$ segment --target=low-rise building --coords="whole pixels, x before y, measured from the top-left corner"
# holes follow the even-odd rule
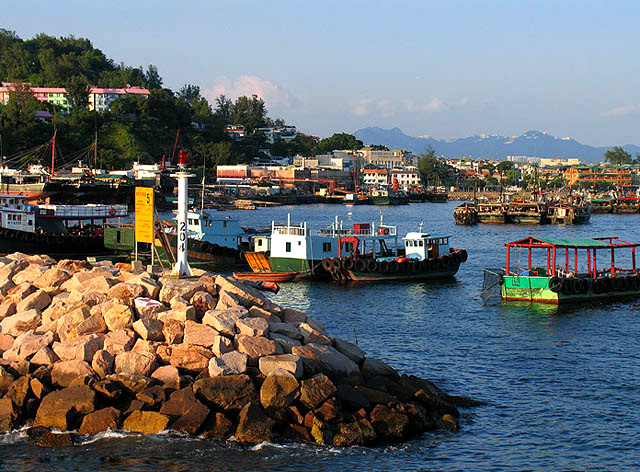
[[[421,185],[421,178],[420,174],[417,170],[413,169],[393,169],[391,173],[392,184],[393,183],[397,182],[398,186],[402,189],[407,191]]]
[[[246,128],[242,125],[239,124],[235,125],[229,125],[225,126],[225,133],[233,139],[237,141],[244,139],[246,136]]]
[[[364,169],[362,172],[363,181],[364,185],[376,186],[389,184],[388,173],[388,169]]]
[[[362,157],[365,164],[369,164],[390,169],[401,166],[404,164],[403,160],[404,152],[400,150],[392,150],[388,151],[382,150],[374,150],[366,147],[357,151],[357,153]]]

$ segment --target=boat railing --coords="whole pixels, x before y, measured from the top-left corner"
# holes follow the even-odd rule
[[[331,228],[321,229],[316,232],[317,235],[326,237],[359,236],[363,237],[384,236],[397,236],[397,226],[381,225],[374,228],[363,228],[359,229],[347,228]]]
[[[306,235],[306,228],[298,226],[290,226],[286,225],[280,226],[274,224],[272,232],[275,234],[289,235],[304,236]]]
[[[116,217],[126,217],[128,214],[128,205],[119,204],[115,205],[91,204],[86,205],[38,205],[41,215],[49,215],[59,217],[85,217],[89,218]]]

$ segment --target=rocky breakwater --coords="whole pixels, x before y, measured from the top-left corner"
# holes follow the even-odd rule
[[[29,256],[17,253],[0,259],[0,430],[7,431],[29,424],[28,434],[41,445],[71,445],[76,435],[90,435],[111,429],[151,434],[166,430],[251,443],[288,439],[340,446],[404,441],[428,429],[458,430],[458,407],[477,404],[467,398],[447,395],[429,381],[400,373],[381,361],[369,357],[355,344],[327,335],[325,328],[298,310],[280,307],[255,287],[224,276],[201,272],[198,277],[178,280],[165,273],[133,273],[127,265],[66,260],[57,262],[45,256]]]

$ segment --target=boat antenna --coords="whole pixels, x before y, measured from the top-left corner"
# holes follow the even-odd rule
[[[422,218],[419,224],[419,233],[422,233],[424,222],[424,221]]]
[[[379,210],[380,214],[380,226],[384,225],[383,224],[383,214],[382,209]]]

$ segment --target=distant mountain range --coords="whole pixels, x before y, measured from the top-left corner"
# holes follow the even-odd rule
[[[452,158],[465,156],[475,158],[485,158],[503,160],[510,156],[523,156],[577,158],[584,162],[599,162],[604,160],[604,152],[613,147],[595,147],[583,144],[571,138],[557,138],[545,132],[535,131],[528,131],[519,136],[480,135],[449,140],[440,140],[429,137],[414,137],[406,135],[399,128],[387,129],[376,127],[369,127],[355,131],[354,135],[366,145],[384,145],[391,149],[405,149],[417,154],[425,152],[427,146],[431,145],[437,154]],[[621,146],[634,157],[640,152],[640,146],[629,144]]]

